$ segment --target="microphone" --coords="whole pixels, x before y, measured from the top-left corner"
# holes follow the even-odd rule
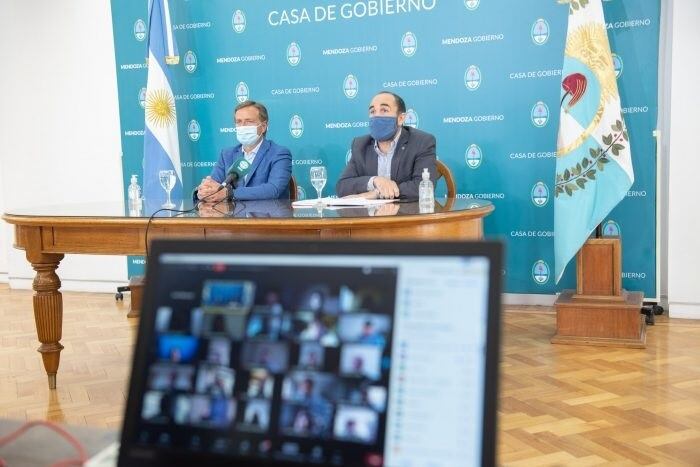
[[[216,190],[200,200],[198,201],[205,201],[210,197],[224,189],[229,185],[235,188],[239,180],[245,176],[250,171],[251,165],[248,161],[241,157],[234,162],[229,169],[225,179]],[[197,188],[195,187],[193,194],[193,199],[197,202]],[[230,192],[228,196],[232,196]]]
[[[220,184],[222,188],[230,184],[235,188],[239,180],[245,177],[250,170],[251,164],[244,158],[240,158],[232,164],[227,173],[226,179]]]

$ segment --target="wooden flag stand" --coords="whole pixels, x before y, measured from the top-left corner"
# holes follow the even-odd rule
[[[635,348],[646,348],[646,326],[644,318],[640,313],[643,303],[643,292],[628,292],[621,288],[621,243],[619,237],[590,238],[577,253],[577,290],[564,290],[555,302],[557,316],[556,333],[551,339],[551,343],[562,344],[607,346]]]

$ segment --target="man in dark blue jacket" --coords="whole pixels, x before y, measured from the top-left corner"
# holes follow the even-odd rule
[[[369,106],[369,122],[370,134],[358,137],[353,140],[351,148],[351,158],[336,184],[336,192],[338,196],[359,195],[363,197],[391,199],[395,198],[418,199],[418,190],[423,171],[426,167],[434,184],[437,178],[436,167],[436,141],[433,135],[411,127],[403,126],[406,116],[406,105],[401,97],[391,92],[383,91],[374,96]]]
[[[245,101],[235,108],[236,137],[240,145],[223,149],[210,175],[203,179],[196,192],[196,198],[210,202],[218,202],[227,197],[239,200],[251,200],[289,198],[288,188],[291,175],[291,152],[286,148],[278,145],[265,137],[268,127],[268,112],[264,105],[254,101]],[[226,178],[227,170],[241,157],[250,163],[250,169],[242,179],[237,181],[235,188],[229,187],[223,191],[218,189]]]

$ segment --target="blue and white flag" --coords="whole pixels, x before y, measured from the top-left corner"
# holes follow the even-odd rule
[[[628,132],[624,121],[601,0],[558,0],[568,4],[570,11],[564,59],[555,187],[554,220],[555,279],[559,281],[567,265],[590,235],[609,213],[625,196],[634,180]]]
[[[168,0],[149,0],[148,59],[148,73],[145,102],[144,171],[144,197],[148,205],[155,206],[165,204],[167,197],[165,186],[172,185],[171,198],[177,202],[182,199],[183,191],[175,101],[171,85],[171,77],[167,65],[173,65],[179,62],[177,47],[172,32]],[[170,170],[173,176],[160,178]]]

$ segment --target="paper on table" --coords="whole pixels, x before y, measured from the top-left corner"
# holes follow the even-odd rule
[[[327,206],[376,206],[391,203],[397,200],[392,199],[367,199],[359,197],[353,198],[333,198],[328,197],[320,199],[321,203]],[[314,207],[319,203],[319,199],[308,199],[293,202],[292,206],[296,208],[303,208]]]

